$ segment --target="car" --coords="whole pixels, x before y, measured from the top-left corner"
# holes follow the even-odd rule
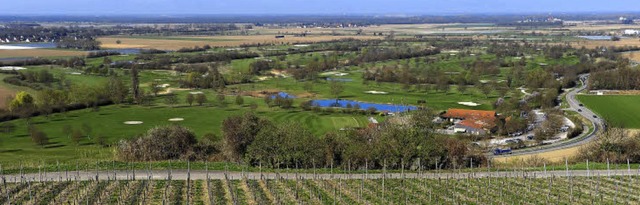
[[[582,112],[582,109],[578,109],[578,112]]]
[[[593,115],[593,118],[599,118],[595,115]]]
[[[579,104],[580,108],[581,107],[585,106],[583,104]]]
[[[530,140],[533,140],[534,139],[534,135],[530,135],[526,137],[528,138],[526,139]]]

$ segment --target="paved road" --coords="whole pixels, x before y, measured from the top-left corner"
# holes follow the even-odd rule
[[[316,174],[308,173],[304,174],[288,173],[268,173],[246,172],[231,172],[227,173],[219,171],[215,171],[193,170],[189,172],[186,170],[161,171],[157,170],[149,172],[145,170],[138,170],[134,171],[110,171],[90,172],[83,171],[38,173],[7,175],[1,176],[8,182],[12,182],[29,181],[33,182],[46,181],[64,181],[68,180],[75,181],[112,180],[143,180],[147,179],[158,180],[166,180],[170,178],[173,180],[186,180],[225,179],[225,176],[232,180],[245,178],[250,179],[314,179],[380,179],[384,177],[381,173],[371,174]],[[514,178],[519,177],[537,178],[558,177],[564,177],[569,176],[573,177],[606,176],[640,176],[640,170],[631,169],[633,170],[595,170],[589,171],[585,170],[567,171],[563,170],[549,171],[532,171],[528,172],[514,171],[490,172],[454,173],[455,172],[437,173],[432,172],[420,174],[414,173],[388,173],[384,175],[387,179],[398,179],[405,178],[409,179],[422,178],[433,179],[470,178],[501,177],[510,177]]]
[[[528,149],[518,150],[514,150],[513,154],[506,156],[497,156],[494,158],[522,155],[537,154],[579,146],[591,141],[596,138],[596,134],[599,130],[603,128],[604,123],[594,112],[583,106],[580,106],[581,103],[576,99],[576,95],[587,88],[589,74],[583,74],[578,77],[582,84],[579,88],[574,89],[567,93],[566,98],[571,110],[577,111],[581,115],[591,122],[594,129],[589,133],[582,137],[572,139],[568,141],[560,142],[554,144],[537,147]]]

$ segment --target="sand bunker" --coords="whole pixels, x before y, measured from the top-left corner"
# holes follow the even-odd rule
[[[170,86],[170,84],[160,84],[162,85],[158,85],[157,87],[162,88],[166,88]]]
[[[472,102],[458,102],[458,104],[468,106],[473,106],[473,107],[481,105],[481,104],[476,103]]]
[[[124,124],[131,125],[139,125],[144,123],[141,121],[125,121]]]
[[[172,118],[168,120],[171,122],[175,122],[184,121],[184,118]]]
[[[78,72],[72,72],[69,74],[74,75],[82,75],[82,73]]]
[[[199,91],[195,91],[197,92],[190,92],[190,94],[195,95],[203,94],[203,92]]]
[[[325,76],[331,75],[338,76],[344,76],[349,75],[349,73],[345,73],[333,71],[329,71],[331,72],[325,72],[320,74],[320,75]]]
[[[0,70],[4,71],[19,70],[24,70],[28,68],[20,67],[6,66],[4,67],[0,67]]]
[[[365,93],[372,94],[384,94],[382,95],[387,94],[388,94],[388,92],[378,91],[365,91]]]
[[[265,76],[260,76],[262,77],[258,77],[258,81],[263,81],[269,79],[269,77]]]

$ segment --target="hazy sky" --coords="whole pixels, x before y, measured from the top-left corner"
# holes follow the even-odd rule
[[[640,11],[640,0],[0,0],[0,15],[7,14],[68,14],[72,15],[127,14],[449,14],[494,13],[535,13],[558,12],[599,12]]]

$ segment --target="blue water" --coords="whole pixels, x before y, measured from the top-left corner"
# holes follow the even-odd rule
[[[277,94],[272,96],[272,98],[276,98],[276,96],[279,96],[283,98],[293,98],[291,99],[295,98],[295,96],[287,93],[285,92],[280,92]]]
[[[413,110],[417,110],[417,107],[413,106],[396,105],[390,104],[381,104],[361,102],[349,100],[340,100],[336,101],[335,99],[327,99],[323,100],[313,100],[312,103],[314,106],[323,107],[339,107],[346,108],[348,103],[354,106],[358,104],[362,110],[366,110],[371,107],[373,107],[378,111],[402,112]]]
[[[94,50],[89,52],[97,52],[104,51],[113,52],[117,52],[124,55],[136,54],[140,54],[141,49],[109,49],[105,50]]]
[[[343,82],[352,82],[353,80],[354,79],[346,78],[327,78],[327,81]]]
[[[578,37],[587,39],[592,40],[611,40],[612,36],[578,36]]]

